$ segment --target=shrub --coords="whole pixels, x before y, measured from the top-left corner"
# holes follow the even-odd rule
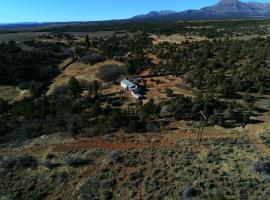
[[[118,100],[113,100],[111,103],[111,105],[115,107],[119,107],[123,105],[123,101],[120,99]]]
[[[2,167],[6,169],[10,169],[14,167],[16,164],[16,159],[12,158],[5,158],[7,159],[3,159],[2,163]]]
[[[18,168],[24,168],[22,169],[29,168],[36,168],[38,165],[37,161],[34,157],[30,156],[23,156],[21,157],[11,158],[7,158],[3,159],[2,166],[7,169],[10,169],[15,167]]]
[[[7,102],[2,98],[0,98],[0,114],[1,114],[7,111],[9,106]]]
[[[49,169],[53,169],[58,167],[62,165],[59,163],[54,163],[50,161],[48,161],[44,163],[44,166]]]
[[[36,168],[38,165],[37,161],[34,157],[30,156],[22,156],[24,157],[19,157],[15,160],[17,160],[17,165],[22,168]]]
[[[120,151],[114,150],[113,150],[110,155],[111,160],[115,162],[122,162],[123,160],[123,155]]]
[[[65,158],[65,163],[69,166],[74,167],[78,167],[87,165],[93,163],[89,160],[78,158],[67,158],[66,160]]]
[[[184,190],[183,195],[183,199],[187,199],[198,196],[199,192],[198,190],[192,187],[188,187]]]
[[[128,133],[132,133],[136,131],[137,125],[135,120],[131,120],[130,118],[128,125],[127,129],[126,127],[126,132]]]
[[[124,68],[117,65],[112,64],[109,64],[101,66],[97,73],[96,72],[96,76],[104,81],[109,82],[109,81],[113,81],[117,80],[120,76],[120,75],[124,73]]]
[[[165,91],[167,97],[173,97],[174,95],[173,90],[169,88],[166,88]]]
[[[268,162],[266,162],[258,160],[258,161],[255,162],[253,167],[255,172],[265,173],[269,174],[270,172],[270,163]]]
[[[69,135],[74,136],[80,133],[81,129],[82,128],[75,123],[71,123],[68,127],[68,131]]]
[[[85,56],[81,58],[81,61],[84,63],[93,65],[99,62],[101,62],[105,60],[104,57],[100,56],[102,55],[96,54],[91,54],[86,56]]]

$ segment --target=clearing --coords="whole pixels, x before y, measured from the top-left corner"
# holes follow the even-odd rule
[[[194,42],[197,41],[202,41],[207,39],[206,37],[196,36],[183,36],[179,34],[174,34],[168,36],[164,35],[159,36],[155,35],[150,36],[154,39],[153,44],[155,45],[166,42],[180,44],[186,41]]]
[[[94,80],[103,81],[96,77],[96,73],[98,70],[102,65],[111,64],[115,64],[120,66],[124,65],[123,64],[116,61],[106,61],[94,65],[86,64],[78,62],[76,62],[68,66],[59,76],[54,79],[53,84],[49,86],[49,91],[48,89],[47,95],[51,95],[52,94],[58,89],[66,85],[71,77],[74,76],[76,79],[81,80],[89,81],[90,82]]]
[[[0,85],[0,97],[7,101],[13,103],[11,102],[20,101],[24,99],[24,98],[32,96],[29,90],[22,90],[15,86],[10,86]]]

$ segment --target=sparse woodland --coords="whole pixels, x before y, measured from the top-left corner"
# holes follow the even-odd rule
[[[138,133],[147,138],[147,133],[160,134],[167,131],[170,125],[179,122],[193,123],[202,121],[201,111],[207,116],[205,127],[220,127],[226,129],[244,127],[249,124],[256,124],[254,118],[268,112],[269,106],[256,103],[262,99],[267,99],[270,91],[270,52],[269,21],[261,20],[257,21],[247,20],[246,21],[180,22],[127,23],[52,27],[44,28],[49,34],[36,39],[19,42],[0,42],[0,84],[16,86],[21,89],[31,91],[31,97],[11,103],[0,97],[0,144],[6,147],[16,141],[17,144],[42,137],[48,137],[56,133],[63,133],[65,137],[82,138],[106,137],[106,142],[118,140],[111,135],[122,130],[128,137]],[[34,157],[0,157],[0,163],[4,163],[0,172],[0,178],[7,178],[9,169],[34,169],[42,165],[50,170],[67,166],[71,168],[72,176],[65,172],[57,172],[48,178],[52,185],[47,192],[39,188],[38,198],[42,199],[51,194],[58,181],[62,184],[80,176],[74,169],[90,165],[97,166],[105,159],[114,167],[100,168],[99,174],[89,179],[73,194],[83,199],[117,199],[114,193],[123,199],[161,199],[162,197],[186,199],[193,197],[217,199],[231,199],[236,196],[255,198],[267,199],[270,185],[261,176],[270,172],[268,160],[262,159],[254,164],[248,161],[262,158],[259,153],[242,133],[234,138],[230,136],[226,139],[219,138],[208,143],[205,140],[200,150],[193,150],[192,143],[173,139],[178,149],[160,149],[158,153],[153,150],[156,146],[138,151],[121,152],[85,151],[79,156],[74,151],[70,151],[73,157],[68,157],[61,163],[55,155],[47,155],[45,161]],[[122,77],[139,77],[148,69],[150,77],[179,77],[189,86],[194,96],[177,95],[171,88],[165,90],[166,100],[156,101],[152,97],[145,103],[139,101],[127,104],[129,99],[118,96],[103,95],[103,89],[109,86],[118,85]],[[91,66],[111,60],[124,64],[103,64],[95,74],[99,80],[82,81],[72,76],[60,90],[51,95],[45,95],[50,85],[65,69],[57,67],[65,58],[70,58],[72,63],[76,62]],[[160,42],[154,46],[152,34],[165,35],[179,34],[186,37],[186,41],[179,43]],[[108,37],[90,37],[86,34],[99,31],[114,31]],[[24,189],[14,198],[36,199],[28,189]],[[22,185],[46,182],[41,176],[32,176]],[[206,37],[204,41],[193,41],[188,38],[192,36]],[[262,133],[261,138],[269,145],[268,133]],[[0,193],[7,189],[11,186],[7,183],[0,187]],[[83,36],[76,38],[72,32],[86,32]],[[138,192],[137,187],[143,187],[145,194]],[[235,161],[235,156],[242,153],[244,156]],[[147,93],[147,83],[144,83],[143,91]],[[154,55],[158,62],[153,62],[150,55]],[[124,171],[125,167],[135,170],[131,172]],[[226,164],[220,168],[222,162],[229,162],[230,166]],[[22,187],[18,181],[15,187]],[[240,146],[247,149],[243,153]],[[195,175],[198,180],[194,186]],[[243,172],[240,164],[245,165]],[[148,179],[143,179],[148,172]],[[253,191],[247,195],[246,190]],[[251,168],[253,173],[246,171]],[[260,174],[254,179],[255,173]],[[180,193],[176,188],[182,188]],[[166,140],[163,145],[170,143]],[[28,162],[32,165],[23,165]],[[16,179],[15,174],[12,179]]]

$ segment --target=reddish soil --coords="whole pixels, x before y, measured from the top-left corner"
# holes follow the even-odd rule
[[[115,150],[115,149],[124,151],[127,150],[135,148],[146,148],[150,146],[147,144],[132,142],[110,142],[99,140],[101,141],[95,140],[96,141],[91,140],[87,141],[83,140],[85,141],[79,141],[75,143],[67,144],[62,144],[56,145],[53,147],[53,151],[58,152],[65,151],[69,151],[77,149],[84,150],[99,148],[107,150]]]
[[[60,152],[76,150],[87,150],[91,149],[100,148],[106,150],[116,150],[125,151],[136,148],[143,149],[153,147],[161,148],[164,147],[174,147],[179,140],[185,141],[186,139],[197,140],[198,133],[184,132],[178,132],[174,133],[169,133],[162,136],[149,135],[149,136],[135,140],[133,139],[128,139],[124,140],[120,138],[115,141],[110,141],[106,140],[101,137],[98,137],[90,139],[80,139],[78,138],[76,142],[67,144],[60,144],[51,146],[54,152]],[[237,137],[234,135],[218,134],[210,133],[206,133],[203,135],[203,139],[215,139],[233,137]]]

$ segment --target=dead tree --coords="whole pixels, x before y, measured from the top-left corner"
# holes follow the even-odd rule
[[[207,118],[205,114],[201,111],[200,112],[201,118],[199,124],[199,130],[197,134],[197,141],[199,141],[199,143],[202,141],[203,137],[204,129],[207,125]]]

